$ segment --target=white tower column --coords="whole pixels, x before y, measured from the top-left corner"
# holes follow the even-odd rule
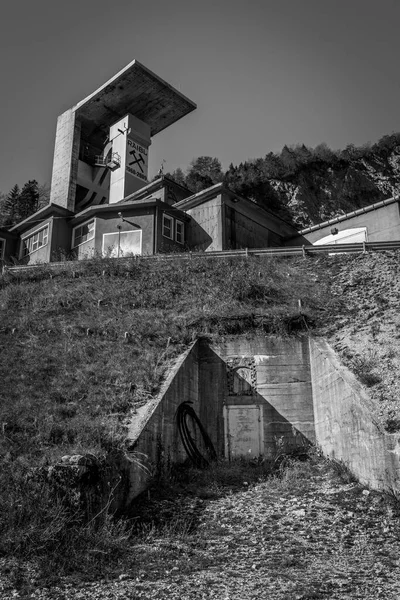
[[[111,172],[109,203],[112,204],[119,201],[143,187],[148,183],[148,151],[151,144],[150,126],[132,115],[129,114],[110,127],[110,141],[112,141],[112,153],[118,153],[121,161],[120,167]]]

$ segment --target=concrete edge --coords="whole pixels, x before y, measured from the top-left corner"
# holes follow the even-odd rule
[[[198,340],[195,340],[184,353],[180,354],[168,371],[168,375],[162,384],[158,394],[142,407],[138,408],[136,413],[132,414],[128,417],[128,432],[126,438],[129,444],[134,444],[138,439],[143,429],[148,422],[159,405],[162,401],[168,389],[171,385],[175,377],[186,359],[198,343]]]
[[[374,415],[375,405],[364,385],[360,382],[352,371],[342,363],[338,354],[326,340],[320,338],[316,338],[310,335],[309,338],[309,345],[314,344],[318,349],[331,363],[335,370],[343,379],[357,396],[362,399],[363,407],[369,414],[372,422],[383,435],[386,433]],[[310,349],[310,357],[311,355],[311,347]]]

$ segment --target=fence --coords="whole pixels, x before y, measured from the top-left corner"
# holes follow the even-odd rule
[[[187,252],[168,254],[142,255],[137,258],[148,260],[190,260],[198,258],[229,258],[255,256],[259,257],[263,256],[284,257],[301,256],[305,257],[310,256],[326,254],[347,253],[359,253],[387,251],[400,249],[400,241],[388,241],[386,242],[369,242],[342,244],[314,246],[289,247],[271,248],[249,249],[202,252]],[[68,261],[47,263],[45,267],[53,269],[69,269],[73,270],[80,264],[86,262],[82,260],[80,261]],[[32,270],[40,268],[44,266],[42,263],[33,265],[3,266],[2,273],[16,273],[27,270]],[[120,257],[111,259],[120,261],[131,260],[131,258]]]

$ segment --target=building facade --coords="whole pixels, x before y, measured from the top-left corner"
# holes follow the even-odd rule
[[[148,158],[153,136],[196,109],[195,103],[135,60],[98,89],[58,117],[49,205],[7,230],[0,228],[0,259],[1,263],[34,264],[70,259],[82,259],[97,256],[117,257],[187,251],[213,251],[246,248],[259,248],[322,243],[340,230],[358,228],[357,233],[370,241],[400,239],[399,200],[392,199],[298,232],[294,227],[250,200],[239,196],[220,183],[195,194],[160,173],[159,179],[148,182]]]

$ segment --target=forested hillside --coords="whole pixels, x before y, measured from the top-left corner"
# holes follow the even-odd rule
[[[280,153],[270,152],[263,157],[248,160],[236,166],[231,164],[225,173],[218,158],[203,156],[193,159],[185,172],[179,168],[166,175],[195,193],[223,181],[227,186],[240,195],[247,197],[300,228],[306,227],[393,196],[400,191],[400,132],[382,137],[377,143],[357,147],[351,144],[343,150],[331,150],[325,143],[310,149],[304,145],[285,146]],[[47,204],[49,197],[48,186],[39,184],[33,180],[26,183],[21,189],[16,185],[6,194],[0,192],[0,227],[10,227]]]
[[[221,181],[239,194],[249,198],[302,228],[391,197],[400,191],[400,132],[382,137],[377,143],[357,147],[350,145],[343,150],[332,151],[326,144],[321,144],[314,148],[307,148],[304,144],[291,147],[285,146],[280,153],[269,153],[264,157],[249,160],[237,166],[231,164],[224,174],[217,158],[201,157],[192,161],[185,174],[180,168],[169,175],[179,183],[185,185],[195,192]]]

